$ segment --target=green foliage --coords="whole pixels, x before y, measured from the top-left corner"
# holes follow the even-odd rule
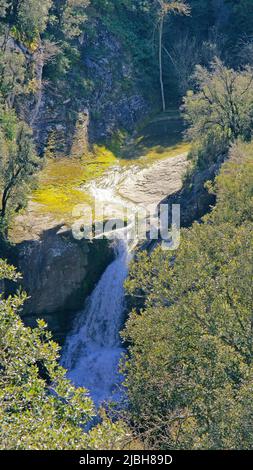
[[[224,166],[213,188],[217,195],[217,203],[211,215],[206,216],[202,224],[195,223],[192,228],[183,231],[181,246],[175,255],[158,248],[149,256],[142,252],[137,264],[133,264],[127,284],[128,291],[135,303],[142,301],[143,310],[132,311],[123,336],[130,344],[128,357],[125,366],[127,391],[130,403],[130,418],[147,446],[162,449],[174,448],[193,449],[253,449],[252,415],[253,411],[251,396],[253,381],[252,354],[253,350],[252,330],[253,226],[253,167],[252,146],[246,147],[241,144],[233,149],[230,159]]]
[[[21,276],[20,274],[16,272],[16,268],[7,264],[5,260],[0,259],[0,279],[6,279],[14,281],[18,280]]]
[[[183,232],[182,243],[176,257],[158,248],[151,256],[141,252],[138,263],[133,263],[127,286],[136,306],[127,324],[124,336],[130,345],[129,356],[125,366],[127,391],[130,405],[130,419],[148,445],[157,448],[253,448],[252,421],[253,410],[252,405],[252,215],[253,211],[252,180],[252,148],[242,143],[233,146],[229,159],[211,190],[217,194],[217,205],[203,223]],[[51,81],[59,93],[59,101],[66,96],[78,108],[79,97],[88,97],[100,84],[85,77],[81,44],[94,36],[94,27],[102,23],[119,41],[135,73],[120,86],[128,96],[133,80],[140,84],[142,93],[156,105],[159,81],[157,45],[154,39],[159,21],[171,7],[177,10],[187,2],[132,0],[0,0],[0,197],[0,229],[5,231],[11,214],[23,207],[42,161],[37,158],[30,129],[17,115],[16,109],[25,117],[24,95],[29,91],[35,96],[37,83],[32,71],[33,53],[43,50],[47,60],[43,73],[45,80]],[[207,0],[189,0],[193,17],[179,20],[172,14],[162,27],[161,62],[167,102],[177,102],[181,88],[185,89],[194,66],[198,63],[194,91],[189,92],[184,103],[185,118],[189,125],[188,137],[195,142],[193,156],[200,167],[212,165],[236,139],[250,140],[252,131],[253,87],[253,69],[234,70],[217,60],[205,68],[214,55],[223,56],[232,65],[253,62],[248,54],[240,61],[236,56],[243,40],[252,51],[253,18],[251,0],[228,0],[221,3],[221,12],[215,10],[215,3]],[[27,296],[20,294],[13,297],[0,299],[0,440],[2,449],[114,449],[122,447],[126,429],[121,423],[113,423],[105,416],[102,423],[87,433],[83,428],[96,412],[86,390],[74,388],[65,377],[65,372],[58,364],[59,348],[52,340],[42,320],[36,329],[25,328],[18,314]],[[50,162],[45,170],[46,186],[36,192],[37,200],[54,213],[66,213],[83,195],[76,187],[77,183],[94,177],[94,164],[81,163],[62,161]],[[0,259],[0,279],[18,280],[19,274]],[[96,174],[100,175],[110,162],[104,154],[95,161]],[[55,142],[52,137],[47,150],[53,154]],[[95,57],[106,55],[104,50],[94,51]],[[113,144],[118,151],[122,143],[116,140]],[[227,55],[222,44],[231,46]],[[117,63],[111,74],[117,74],[119,67]]]
[[[7,103],[9,107],[13,107],[15,98],[23,91],[24,82],[25,78],[25,60],[24,55],[20,52],[16,51],[0,50],[0,92],[3,98]]]
[[[20,28],[21,32],[25,34],[28,38],[32,39],[37,36],[44,31],[47,25],[49,8],[50,8],[52,3],[51,0],[45,0],[42,2],[39,0],[23,0],[18,10],[17,20],[17,24]]]
[[[195,76],[196,92],[189,91],[184,101],[183,111],[185,120],[189,125],[187,132],[187,137],[194,141],[197,149],[196,156],[198,165],[206,165],[211,163],[224,152],[226,152],[230,144],[238,138],[250,140],[253,126],[253,116],[252,112],[253,106],[253,71],[249,66],[241,72],[226,68],[217,58],[211,65],[210,70],[197,65]]]
[[[242,225],[247,221],[252,221],[253,217],[253,166],[252,161],[253,145],[239,142],[231,148],[229,162],[224,164],[222,173],[217,176],[214,187],[212,189],[217,195],[217,205],[212,214],[212,219],[214,223],[218,224],[222,222],[232,223],[236,226]]]
[[[154,35],[157,20],[156,13],[157,9],[155,3],[148,0],[91,0],[90,17],[92,21],[93,16],[98,17],[107,28],[109,32],[113,33],[120,41],[125,54],[125,60],[130,59],[133,71],[134,81],[140,88],[144,96],[157,107],[159,84],[158,57],[154,45]],[[92,34],[92,30],[88,30],[88,34]],[[131,85],[133,85],[133,80],[131,77]],[[149,92],[152,88],[152,93]]]
[[[0,298],[0,449],[5,450],[21,450],[98,449],[117,449],[121,447],[126,432],[122,423],[113,423],[105,416],[102,422],[92,429],[89,433],[84,431],[84,427],[95,415],[93,404],[85,389],[75,389],[65,377],[65,370],[58,365],[59,353],[59,346],[53,342],[43,320],[38,320],[38,328],[32,329],[24,326],[18,314],[26,298],[25,294],[19,294],[14,297]],[[17,280],[18,276],[14,268],[7,266],[4,261],[0,259],[0,280],[4,278]]]
[[[53,5],[50,21],[57,26],[61,33],[63,33],[68,40],[81,35],[83,26],[87,18],[86,13],[86,9],[90,2],[89,0],[54,0]]]
[[[24,206],[29,189],[34,181],[33,176],[37,170],[41,167],[42,160],[37,158],[32,139],[32,135],[31,131],[26,124],[18,120],[14,111],[5,111],[1,108],[0,113],[0,150],[1,154],[0,167],[0,187],[1,201],[0,218],[2,223],[9,214]]]

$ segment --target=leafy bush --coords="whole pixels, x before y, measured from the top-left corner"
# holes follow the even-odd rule
[[[1,153],[0,168],[0,221],[1,227],[11,213],[25,206],[27,197],[29,193],[29,189],[34,182],[34,176],[36,172],[41,166],[42,160],[37,157],[32,139],[32,132],[24,122],[18,120],[13,110],[7,111],[0,109],[0,149]]]
[[[117,449],[121,447],[127,434],[125,428],[122,423],[112,423],[105,415],[102,423],[92,428],[90,432],[85,432],[84,427],[96,414],[93,404],[86,390],[74,388],[65,376],[66,371],[58,364],[60,347],[51,339],[51,335],[46,329],[46,323],[42,320],[38,320],[38,328],[32,329],[24,326],[18,314],[26,298],[25,294],[20,293],[14,297],[5,298],[0,295],[0,448],[6,450],[49,450],[70,449]],[[15,281],[20,277],[13,268],[0,259],[0,281],[4,278]]]

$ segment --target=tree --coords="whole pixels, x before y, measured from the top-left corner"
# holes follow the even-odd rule
[[[11,2],[11,8],[9,14],[10,23],[15,27],[18,33],[21,33],[21,37],[26,38],[31,41],[38,38],[39,36],[46,28],[48,20],[49,10],[52,4],[52,0],[43,0],[43,2],[39,0],[25,0],[17,1],[15,0]]]
[[[196,67],[195,79],[196,91],[189,91],[184,101],[183,109],[184,117],[189,126],[187,133],[188,138],[197,143],[199,154],[197,156],[199,164],[205,162],[205,158],[209,162],[218,157],[221,153],[226,152],[230,144],[239,138],[250,140],[253,126],[253,69],[249,66],[241,71],[235,71],[224,66],[220,60],[216,59],[211,64],[210,69],[199,66]]]
[[[16,117],[14,111],[5,111],[1,110],[0,115],[0,149],[1,153],[0,166],[0,188],[1,200],[0,217],[3,223],[10,211],[15,211],[20,207],[24,206],[29,188],[34,180],[33,179],[34,174],[41,167],[42,160],[37,157],[32,140],[32,132],[24,122],[19,122]]]
[[[192,77],[196,64],[200,63],[203,55],[203,45],[195,38],[190,37],[189,33],[180,35],[182,36],[177,39],[175,43],[172,47],[170,51],[164,46],[163,48],[165,52],[169,58],[174,68],[175,73],[178,81],[178,88],[181,96],[184,96],[189,89],[192,83]]]
[[[158,46],[159,50],[159,67],[160,87],[161,91],[162,107],[163,111],[166,111],[166,107],[164,87],[163,76],[163,37],[164,23],[167,16],[171,13],[176,13],[186,15],[190,15],[190,7],[186,4],[184,0],[178,1],[156,0],[158,8],[158,24],[159,42]]]
[[[48,450],[88,449],[120,449],[127,434],[124,426],[121,422],[113,423],[105,416],[99,425],[92,428],[90,432],[85,432],[84,427],[96,414],[93,404],[86,389],[81,388],[75,389],[66,378],[66,372],[58,363],[60,347],[51,339],[51,335],[46,329],[46,323],[42,320],[38,320],[38,327],[33,329],[25,327],[18,314],[26,298],[25,294],[19,294],[13,297],[6,298],[0,297],[0,449],[5,450]],[[7,266],[5,262],[0,259],[0,280],[6,278],[16,282],[20,277],[13,267]]]
[[[135,431],[146,444],[147,448],[164,449],[253,449],[252,404],[250,398],[253,382],[252,354],[253,350],[252,316],[253,298],[252,276],[253,254],[253,200],[252,196],[253,160],[253,145],[240,144],[233,148],[230,159],[224,166],[213,188],[217,196],[217,204],[211,215],[206,216],[201,224],[195,223],[192,228],[182,231],[182,242],[178,251],[172,255],[158,247],[150,256],[141,252],[138,264],[132,263],[127,289],[135,305],[142,304],[139,309],[132,312],[123,335],[130,347],[125,366],[125,383],[129,401],[130,421],[135,425]]]
[[[3,48],[3,50],[0,50],[0,92],[8,107],[12,108],[14,105],[16,97],[21,94],[24,90],[25,72],[25,58],[21,51]]]
[[[89,0],[57,0],[54,2],[53,13],[57,21],[58,25],[58,29],[69,39],[73,38],[80,35],[82,31],[81,27],[87,18],[86,14],[86,10],[90,2]]]

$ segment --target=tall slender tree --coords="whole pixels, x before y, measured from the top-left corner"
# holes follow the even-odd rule
[[[166,17],[171,13],[177,14],[188,15],[190,14],[190,8],[188,4],[183,0],[176,1],[164,0],[157,0],[158,12],[158,23],[159,45],[159,68],[160,86],[161,90],[162,108],[164,112],[166,110],[166,106],[164,86],[163,71],[163,53],[162,55],[163,47],[163,39],[164,25]]]

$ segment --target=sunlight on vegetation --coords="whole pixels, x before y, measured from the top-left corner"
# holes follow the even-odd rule
[[[151,452],[182,450],[253,450],[253,282],[253,0],[0,0],[0,450],[86,450],[78,464],[111,466],[115,461],[109,457],[91,457],[91,451],[129,450],[138,457],[127,462],[131,466],[148,462],[139,460],[139,451],[151,451],[149,464],[163,463]],[[180,237],[173,211],[173,204],[180,207]]]
[[[54,159],[49,160],[40,175],[38,188],[33,193],[33,201],[39,203],[38,212],[43,213],[49,213],[58,218],[66,217],[69,221],[73,208],[78,204],[87,203],[92,204],[92,197],[81,187],[86,184],[100,177],[110,168],[116,165],[124,167],[134,165],[140,166],[140,169],[154,163],[159,160],[175,156],[189,150],[189,144],[185,143],[180,143],[170,147],[165,147],[157,145],[146,149],[144,155],[138,158],[118,158],[108,147],[101,145],[94,145],[93,152],[95,153],[83,158],[82,160],[68,158]]]
[[[75,205],[86,202],[91,203],[90,196],[81,190],[81,186],[96,178],[100,177],[116,160],[114,156],[109,152],[102,151],[94,157],[90,157],[80,160],[67,158],[61,159],[53,159],[49,160],[40,175],[38,188],[33,195],[33,200],[41,205],[39,211],[53,214],[55,216],[70,216]]]

